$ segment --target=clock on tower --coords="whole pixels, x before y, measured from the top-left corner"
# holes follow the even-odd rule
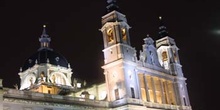
[[[113,42],[114,40],[113,34],[113,30],[114,29],[110,28],[108,29],[107,30],[107,38],[108,42]]]

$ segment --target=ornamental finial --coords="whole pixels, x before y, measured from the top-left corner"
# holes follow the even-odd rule
[[[159,16],[159,20],[162,20],[162,16]]]

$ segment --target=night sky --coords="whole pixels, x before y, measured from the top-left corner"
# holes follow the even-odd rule
[[[103,64],[103,56],[102,49],[104,48],[103,43],[102,34],[99,30],[101,27],[101,17],[106,14],[106,0],[81,0],[77,1],[71,0],[62,1],[46,0],[40,0],[32,1],[30,0],[4,1],[0,1],[0,34],[1,38],[0,49],[1,53],[0,74],[0,78],[3,78],[3,85],[6,87],[13,87],[14,83],[20,85],[20,79],[18,75],[19,69],[27,58],[37,51],[40,46],[38,39],[42,33],[43,25],[47,24],[47,32],[51,38],[51,47],[57,52],[62,54],[69,62],[73,71],[73,76],[84,79],[88,82],[97,82],[104,81],[103,71],[101,67]],[[155,41],[158,35],[159,16],[162,16],[170,36],[175,39],[179,52],[180,59],[182,66],[188,89],[190,99],[193,110],[217,110],[215,99],[217,92],[218,91],[213,89],[219,89],[217,84],[219,71],[218,71],[220,59],[219,53],[220,41],[220,4],[214,1],[206,0],[141,0],[137,1],[131,0],[118,0],[118,4],[121,12],[127,16],[128,23],[131,27],[130,32],[131,45],[136,48],[138,53],[142,49],[143,39],[149,34]]]

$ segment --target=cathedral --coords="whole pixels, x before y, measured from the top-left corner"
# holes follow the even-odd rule
[[[39,37],[40,47],[35,53],[28,57],[18,74],[20,78],[20,86],[15,88],[6,88],[1,82],[5,79],[0,79],[0,110],[192,110],[188,94],[186,79],[184,76],[178,53],[179,48],[178,48],[174,39],[170,37],[163,22],[162,17],[159,17],[160,21],[159,32],[158,39],[154,40],[149,36],[146,37],[142,45],[142,49],[138,54],[135,48],[131,46],[130,36],[129,31],[130,27],[125,15],[119,11],[119,8],[115,0],[107,0],[106,14],[101,17],[101,24],[100,31],[103,37],[103,51],[104,59],[103,59],[104,65],[100,68],[104,70],[103,77],[106,78],[104,82],[87,87],[84,82],[72,77],[73,73],[69,63],[65,57],[53,50],[50,46],[51,39],[46,30],[46,25],[43,26],[43,30],[41,36]]]

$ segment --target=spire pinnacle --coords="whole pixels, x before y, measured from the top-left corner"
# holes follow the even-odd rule
[[[107,0],[107,5],[106,9],[107,7],[107,12],[108,12],[115,11],[113,10],[119,11],[119,6],[117,4],[117,0]]]
[[[43,25],[43,29],[42,33],[41,38],[43,37],[46,38],[50,36],[48,34],[47,36],[46,29],[46,25]]]
[[[162,16],[159,16],[160,25],[159,26],[159,38],[165,37],[168,36],[168,32],[165,26],[163,21]]]

